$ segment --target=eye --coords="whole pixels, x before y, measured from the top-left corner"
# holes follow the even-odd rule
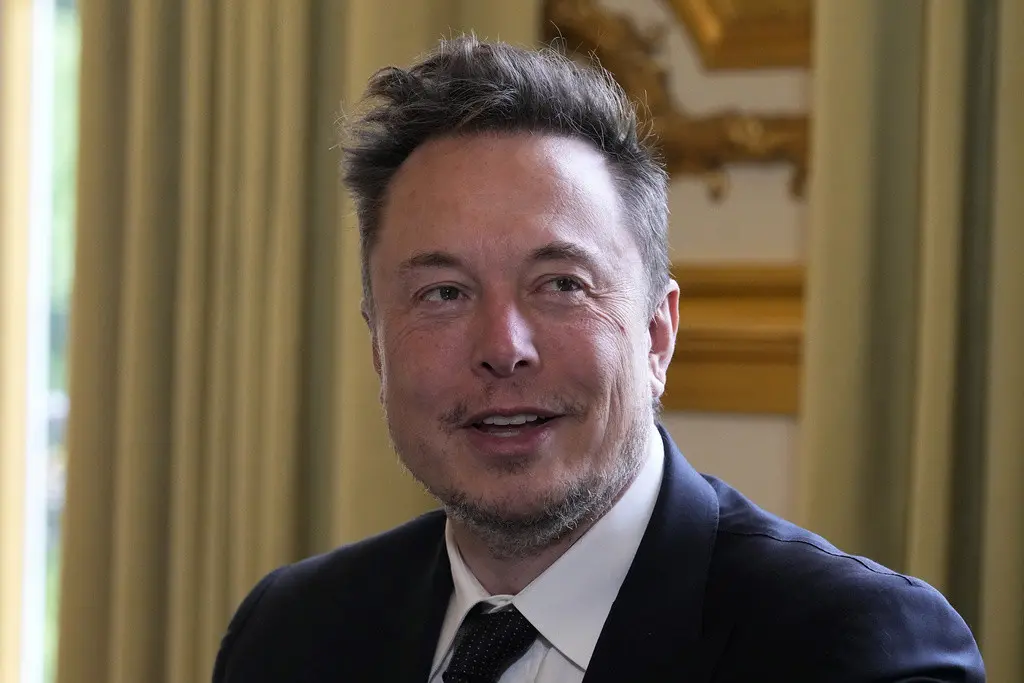
[[[440,302],[455,301],[463,294],[457,287],[450,285],[443,285],[427,290],[421,297],[423,301]]]
[[[583,284],[576,278],[568,276],[560,276],[547,281],[546,286],[557,292],[569,293],[583,290]]]

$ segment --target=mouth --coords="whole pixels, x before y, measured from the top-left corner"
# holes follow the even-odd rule
[[[541,428],[563,416],[551,412],[533,408],[480,412],[469,419],[464,426],[473,431],[491,436],[509,438],[520,436]]]

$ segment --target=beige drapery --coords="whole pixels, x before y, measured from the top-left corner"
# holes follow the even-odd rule
[[[359,307],[358,243],[351,210],[338,191],[334,125],[341,101],[352,102],[375,67],[407,61],[451,31],[473,29],[482,35],[529,43],[537,30],[535,5],[474,0],[244,0],[92,0],[81,4],[82,62],[76,270],[70,350],[70,407],[58,666],[59,683],[190,682],[208,680],[220,636],[236,604],[262,574],[280,564],[395,525],[431,505],[390,451],[377,400],[378,390]]]
[[[1024,681],[1024,380],[1024,2],[1020,0],[946,0],[942,2],[861,0],[816,4],[807,327],[799,467],[802,521],[845,547],[928,579],[948,596],[975,629],[993,683]]]

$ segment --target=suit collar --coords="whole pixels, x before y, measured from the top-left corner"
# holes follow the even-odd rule
[[[703,602],[719,521],[718,498],[712,487],[686,461],[665,430],[659,425],[658,430],[665,446],[665,467],[661,491],[647,530],[606,622],[585,679],[585,683],[608,683],[625,680],[704,680],[708,667],[721,643],[706,643],[703,628]]]
[[[427,681],[430,673],[434,652],[453,586],[450,567],[443,539],[444,517],[441,513],[439,523],[436,528],[438,541],[425,570],[415,574],[406,588],[395,586],[396,592],[401,591],[403,597],[395,604],[396,611],[386,617],[390,625],[395,629],[389,648],[393,654],[387,663],[394,668],[390,671],[379,671],[374,674],[374,680],[403,681]]]
[[[434,648],[452,587],[450,571],[443,541],[445,514],[437,509],[385,534],[380,538],[367,539],[328,555],[324,561],[339,558],[330,567],[336,587],[317,595],[318,605],[304,607],[297,597],[296,609],[309,611],[312,623],[304,626],[309,629],[307,638],[311,654],[307,659],[308,669],[294,672],[294,681],[385,681],[418,682],[427,681]]]

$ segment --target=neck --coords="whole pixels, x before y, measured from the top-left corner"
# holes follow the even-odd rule
[[[569,534],[550,545],[520,557],[504,557],[495,553],[465,526],[454,522],[452,531],[463,559],[469,569],[484,588],[492,595],[516,595],[552,565],[592,526],[594,522],[580,525]]]

